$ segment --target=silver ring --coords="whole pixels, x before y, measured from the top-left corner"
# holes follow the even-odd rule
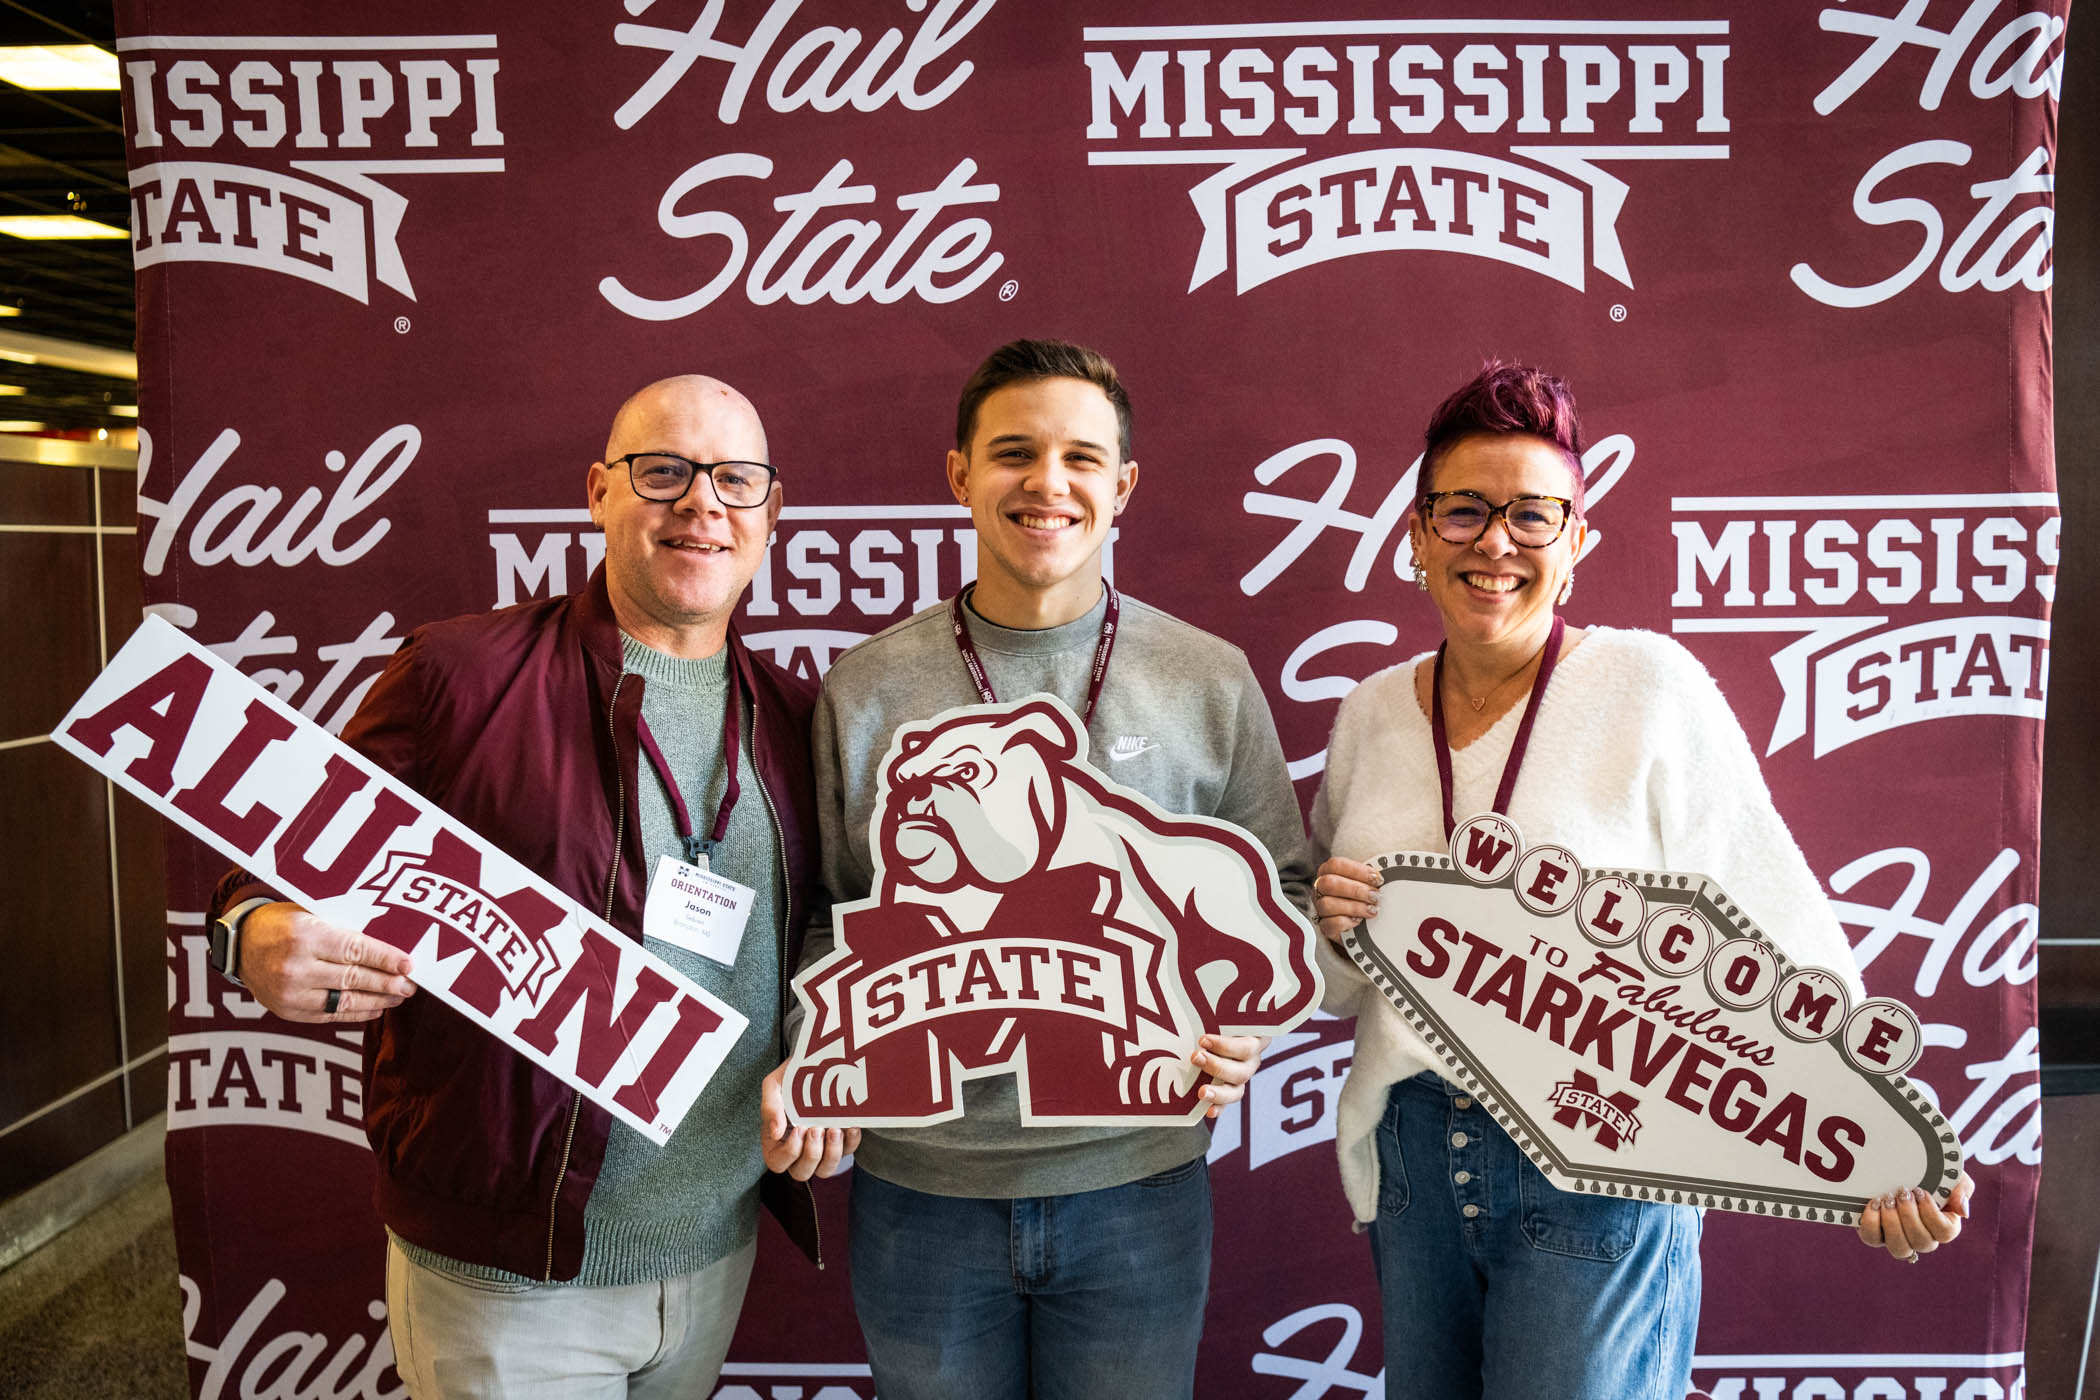
[[[332,988],[328,990],[324,1005],[324,1014],[332,1015],[336,1013],[340,1005],[342,994],[340,989]]]
[[[1913,1264],[1919,1262],[1919,1256],[1916,1252],[1904,1257],[1906,1263]]]

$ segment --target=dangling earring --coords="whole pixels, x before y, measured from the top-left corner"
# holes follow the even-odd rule
[[[1419,562],[1415,565],[1414,578],[1418,590],[1426,594],[1428,590],[1426,571]]]
[[[1565,606],[1571,598],[1573,590],[1573,573],[1572,568],[1564,581],[1564,585],[1558,596],[1556,606]]]

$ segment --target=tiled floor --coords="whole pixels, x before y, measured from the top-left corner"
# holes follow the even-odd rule
[[[188,1394],[175,1250],[165,1183],[155,1174],[0,1275],[0,1396],[20,1400],[181,1400]]]

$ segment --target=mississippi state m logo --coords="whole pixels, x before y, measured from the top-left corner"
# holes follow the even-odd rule
[[[1559,1125],[1571,1129],[1586,1126],[1594,1129],[1598,1146],[1615,1152],[1622,1143],[1632,1144],[1641,1125],[1634,1113],[1640,1100],[1626,1092],[1601,1093],[1598,1081],[1587,1071],[1575,1070],[1570,1080],[1557,1083],[1547,1102],[1557,1107],[1552,1119]]]
[[[445,960],[464,950],[478,954],[455,974],[451,990],[485,1015],[494,1016],[505,992],[538,1002],[549,978],[563,967],[560,952],[552,944],[547,931],[562,922],[564,910],[528,886],[498,899],[486,891],[480,853],[458,837],[442,831],[435,836],[428,856],[387,850],[381,870],[359,888],[372,892],[383,911],[366,925],[365,932],[402,949],[415,948],[427,929],[435,932],[437,957]]]
[[[1014,1074],[1025,1123],[1194,1122],[1204,1111],[1190,1054],[1202,1033],[1275,1034],[1299,1024],[1320,1001],[1311,928],[1283,898],[1268,854],[1241,829],[1210,818],[1172,815],[1087,766],[1087,736],[1069,709],[1051,697],[960,709],[898,730],[885,761],[870,836],[877,867],[870,898],[836,907],[839,948],[795,982],[806,1013],[787,1079],[795,1119],[899,1127],[958,1117],[966,1079]]]

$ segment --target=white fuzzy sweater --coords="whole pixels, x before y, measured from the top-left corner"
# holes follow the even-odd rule
[[[1508,813],[1527,841],[1563,844],[1586,864],[1702,873],[1720,881],[1796,964],[1827,967],[1861,996],[1856,962],[1821,888],[1774,806],[1751,747],[1717,685],[1691,652],[1667,637],[1645,631],[1592,628],[1556,669],[1542,702]],[[1338,715],[1312,820],[1316,854],[1369,861],[1394,851],[1445,851],[1432,731],[1417,702],[1413,677],[1419,657],[1370,676],[1347,697]],[[1426,1046],[1345,954],[1323,940],[1320,951],[1330,1013],[1358,1018],[1353,1065],[1339,1100],[1337,1142],[1346,1195],[1359,1222],[1373,1219],[1379,1192],[1375,1133],[1392,1085],[1436,1064]],[[1490,808],[1524,707],[1519,702],[1482,737],[1453,753],[1455,818],[1460,821]]]

